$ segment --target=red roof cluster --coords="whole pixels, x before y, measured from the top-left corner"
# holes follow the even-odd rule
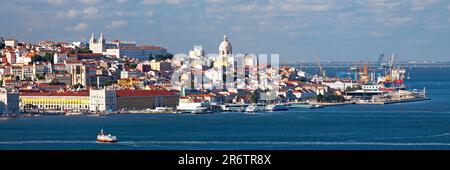
[[[116,94],[118,97],[133,96],[168,96],[172,96],[177,95],[176,93],[168,91],[162,90],[138,90],[124,89],[122,90],[118,90],[117,89]]]
[[[120,48],[123,50],[165,50],[165,48],[155,46],[147,45],[143,45],[145,46],[135,47],[126,47]]]
[[[89,92],[88,90],[75,92],[74,91],[58,92],[41,91],[39,90],[21,90],[19,95],[22,96],[89,96]]]
[[[101,57],[105,56],[101,53],[78,53],[75,55],[85,57],[89,56],[96,57]]]

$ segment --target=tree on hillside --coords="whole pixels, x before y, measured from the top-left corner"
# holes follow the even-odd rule
[[[0,37],[0,49],[4,49],[6,47],[3,37]]]
[[[249,100],[251,103],[258,103],[258,102],[260,98],[260,94],[259,90],[256,90],[250,95]]]

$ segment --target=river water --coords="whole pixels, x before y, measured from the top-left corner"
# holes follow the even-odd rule
[[[349,149],[412,149],[416,150],[431,149],[450,149],[450,69],[428,68],[411,69],[409,87],[420,89],[426,87],[432,100],[408,103],[385,105],[353,105],[329,107],[321,109],[298,109],[281,112],[269,112],[253,114],[237,113],[221,113],[209,115],[140,114],[128,115],[115,115],[103,117],[83,116],[46,116],[19,118],[0,121],[0,149],[21,149],[42,150],[52,149],[61,150],[122,149],[129,150],[178,149],[242,149],[247,150],[260,149],[293,150],[304,149],[308,150]],[[119,142],[114,144],[105,144],[95,142],[97,132],[102,128],[118,137]]]

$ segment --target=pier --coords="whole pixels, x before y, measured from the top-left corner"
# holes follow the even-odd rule
[[[344,68],[361,67],[362,64],[366,64],[369,66],[367,67],[373,69],[376,68],[380,68],[380,66],[375,62],[369,62],[368,65],[367,61],[355,62],[353,62],[331,61],[327,61],[329,62],[321,62],[321,66],[324,68]],[[406,68],[450,68],[450,62],[414,62],[408,61],[410,62],[400,62],[396,63],[396,66]],[[299,68],[317,68],[318,66],[316,62],[288,62],[284,63],[281,63],[282,66],[287,66]]]

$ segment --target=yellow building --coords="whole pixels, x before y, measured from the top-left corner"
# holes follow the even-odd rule
[[[132,86],[143,86],[143,84],[139,79],[135,78],[127,78],[125,79],[121,79],[117,80],[117,83],[121,86],[131,87]]]
[[[20,105],[24,107],[29,106],[33,106],[43,110],[88,110],[89,108],[89,91],[71,92],[52,92],[30,91],[21,91],[19,97],[20,101]]]

